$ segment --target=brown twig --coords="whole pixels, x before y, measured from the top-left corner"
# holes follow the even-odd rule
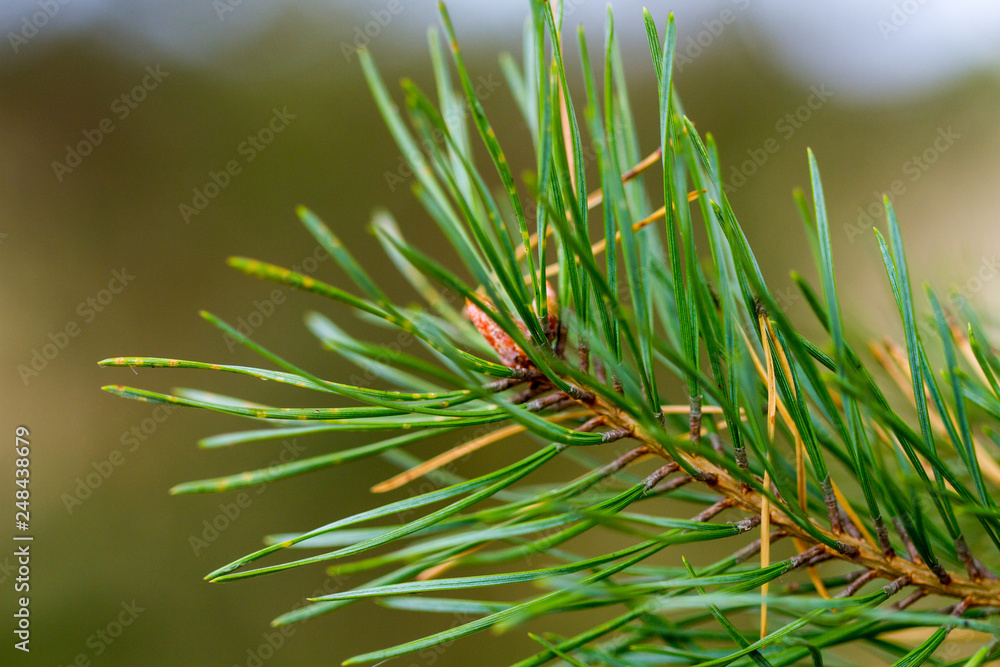
[[[864,585],[877,578],[877,573],[872,570],[863,570],[861,575],[844,587],[835,597],[840,598],[845,598],[854,596]]]
[[[814,524],[814,530],[823,535],[827,543],[823,547],[832,557],[851,561],[861,566],[875,571],[879,577],[893,581],[904,580],[931,593],[957,599],[967,599],[975,606],[997,606],[1000,599],[1000,582],[985,579],[975,582],[963,579],[940,568],[930,568],[925,564],[904,559],[898,556],[887,558],[878,545],[847,534],[828,531]],[[714,491],[731,500],[734,508],[739,508],[751,514],[758,513],[762,504],[761,494],[754,488],[749,488],[723,468],[692,451],[678,450],[677,455],[693,468],[715,476]],[[631,430],[633,438],[645,444],[657,455],[667,458],[666,452],[656,439],[628,415],[598,398],[591,406],[595,413],[605,416],[607,424]],[[779,508],[771,507],[770,524],[783,534],[799,538],[808,544],[817,544],[817,538],[793,520]]]

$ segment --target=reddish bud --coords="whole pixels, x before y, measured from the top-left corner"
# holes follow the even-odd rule
[[[533,365],[521,347],[516,344],[496,323],[492,315],[488,314],[470,300],[466,298],[465,314],[479,332],[496,353],[503,364],[509,368],[530,369]],[[491,302],[483,296],[482,299],[487,305],[492,306]],[[522,324],[518,323],[523,329]]]

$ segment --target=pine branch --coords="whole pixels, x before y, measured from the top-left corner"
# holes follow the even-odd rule
[[[932,327],[920,328],[896,214],[886,199],[888,238],[876,235],[903,329],[903,341],[868,345],[869,355],[890,382],[885,390],[856,349],[839,300],[822,182],[816,157],[807,153],[812,202],[799,190],[794,195],[815,255],[823,292],[792,276],[826,335],[809,341],[788,318],[768,286],[724,190],[717,147],[686,118],[671,73],[677,33],[671,15],[662,34],[648,11],[643,15],[658,89],[659,146],[641,151],[611,14],[607,14],[601,98],[585,35],[579,33],[584,94],[578,96],[565,71],[562,19],[548,2],[533,0],[520,67],[509,55],[500,62],[535,149],[535,168],[520,185],[477,96],[446,9],[441,9],[447,40],[428,35],[438,104],[411,81],[403,80],[404,104],[397,106],[367,51],[358,57],[383,119],[413,171],[413,190],[446,241],[429,254],[407,240],[386,211],[373,215],[372,229],[392,263],[428,306],[399,306],[381,289],[368,261],[357,260],[318,216],[300,207],[299,219],[354,285],[348,289],[259,260],[231,258],[233,269],[345,305],[366,322],[398,334],[394,345],[357,340],[318,312],[305,321],[322,346],[365,371],[348,382],[330,381],[256,342],[213,314],[202,317],[273,368],[134,356],[103,360],[104,366],[200,369],[315,391],[314,407],[278,407],[192,388],[163,393],[115,385],[104,389],[124,398],[208,410],[253,421],[259,428],[207,437],[199,444],[211,448],[302,437],[334,445],[341,432],[394,433],[357,447],[326,452],[256,470],[179,484],[172,493],[219,492],[305,474],[376,455],[404,470],[371,489],[386,494],[425,478],[434,488],[317,527],[269,536],[263,548],[213,570],[205,579],[219,584],[317,565],[338,576],[382,571],[354,588],[331,593],[275,618],[275,626],[312,619],[370,597],[393,609],[463,615],[446,630],[349,659],[350,663],[380,661],[442,645],[486,629],[508,631],[530,620],[583,609],[608,611],[609,619],[572,637],[530,635],[542,649],[517,665],[584,664],[793,665],[862,644],[898,666],[926,663],[957,626],[980,633],[981,644],[965,665],[976,666],[1000,655],[999,626],[1000,480],[1000,354],[969,304],[948,307],[928,289]],[[503,466],[472,479],[461,477],[464,459],[514,437],[532,437],[538,447],[518,461],[502,448]],[[528,583],[543,590],[518,602],[436,597],[437,593]],[[627,538],[623,548],[576,555],[574,538],[589,533]],[[407,448],[435,436],[447,438],[438,453],[423,461]],[[689,561],[683,545],[709,541],[715,562]],[[686,395],[679,405],[665,405],[660,393],[667,377]],[[674,517],[662,497],[695,503],[699,511]],[[663,203],[651,201],[643,179],[662,176]],[[787,537],[794,543],[794,555],[777,561],[772,545]],[[485,174],[470,139],[473,126],[489,159]],[[684,567],[666,566],[652,557],[668,548]],[[761,537],[739,548],[726,540],[752,531]],[[849,574],[829,574],[833,561],[853,564]],[[779,585],[777,578],[799,570],[809,577]],[[760,630],[745,623],[746,611],[760,611]],[[897,630],[933,628],[914,641]],[[923,611],[921,602],[942,599],[947,607]],[[707,248],[697,248],[696,225],[703,224]],[[559,474],[528,484],[546,466]]]
[[[869,542],[844,533],[836,533],[813,526],[811,530],[804,528],[801,523],[778,508],[772,507],[770,520],[772,525],[810,546],[821,547],[822,552],[836,558],[862,565],[879,578],[904,581],[928,594],[934,594],[965,601],[970,606],[997,606],[1000,601],[1000,582],[967,580],[953,573],[948,573],[945,581],[926,564],[905,559],[896,555],[888,556]],[[708,486],[712,491],[724,496],[731,507],[739,508],[750,514],[759,512],[763,499],[772,493],[764,491],[763,480],[754,478],[749,489],[731,473],[731,469],[694,453],[676,450],[675,454],[689,465],[715,481]],[[596,399],[588,407],[607,424],[628,433],[649,450],[669,461],[674,459],[662,449],[660,438],[650,433],[623,412]]]

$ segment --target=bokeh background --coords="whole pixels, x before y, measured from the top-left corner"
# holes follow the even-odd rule
[[[366,90],[352,46],[366,40],[388,82],[406,74],[427,85],[426,28],[439,22],[430,0],[313,2],[118,0],[5,0],[0,6],[0,355],[3,372],[2,429],[10,441],[16,425],[30,427],[32,446],[32,652],[29,658],[11,650],[13,508],[3,511],[0,562],[4,664],[273,665],[325,664],[451,623],[363,604],[296,628],[276,652],[260,651],[271,631],[267,622],[325,584],[322,567],[221,586],[201,581],[206,572],[259,546],[263,534],[311,528],[372,506],[366,489],[396,471],[377,459],[250,491],[249,502],[216,538],[197,550],[190,545],[236,496],[169,497],[173,483],[264,466],[280,454],[280,446],[260,444],[222,451],[200,451],[197,439],[244,426],[234,419],[190,410],[155,414],[150,405],[119,400],[100,391],[103,384],[120,383],[160,390],[189,385],[285,406],[307,397],[252,381],[188,372],[97,368],[96,360],[117,355],[168,356],[231,363],[253,363],[249,352],[232,349],[196,312],[205,308],[233,322],[270,309],[253,337],[332,377],[350,372],[337,357],[322,351],[301,323],[307,308],[322,308],[353,332],[364,328],[341,310],[288,290],[268,309],[274,288],[227,269],[225,257],[238,253],[292,266],[309,256],[316,245],[294,218],[294,205],[306,204],[329,222],[392,293],[406,295],[364,227],[374,207],[388,207],[409,236],[435,249],[434,231],[404,184],[394,183],[401,160]],[[840,283],[855,337],[897,332],[871,224],[881,225],[880,193],[893,191],[915,278],[945,290],[955,286],[990,310],[1000,302],[997,219],[1000,191],[1000,7],[985,1],[884,0],[807,3],[773,0],[680,1],[649,6],[661,26],[672,9],[679,25],[677,83],[691,119],[720,143],[732,201],[769,281],[792,316],[807,322],[807,306],[791,291],[790,268],[813,276],[809,249],[791,198],[792,187],[809,185],[805,149],[814,148],[823,172]],[[499,84],[483,102],[517,171],[530,166],[529,143],[495,57],[501,49],[518,53],[527,2],[449,2],[473,75]],[[614,2],[645,152],[656,146],[655,81],[642,29],[640,2]],[[463,641],[445,650],[398,660],[397,664],[505,664],[533,645],[519,633]],[[594,49],[603,41],[604,2],[568,0],[567,26],[585,23]],[[181,208],[233,159],[241,169],[197,215],[184,215]],[[301,443],[309,454],[363,443],[363,437]],[[13,496],[13,451],[0,455],[3,499]],[[283,129],[258,149],[244,143],[274,120]],[[135,621],[108,642],[99,635],[123,613]],[[328,261],[315,274],[337,284],[344,279]]]

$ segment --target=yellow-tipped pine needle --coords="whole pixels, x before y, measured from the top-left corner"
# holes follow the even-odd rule
[[[513,424],[496,430],[457,446],[372,487],[370,491],[374,493],[382,493],[396,489],[449,463],[486,446],[510,437],[524,431],[527,427],[517,424]],[[588,415],[588,411],[576,411],[569,413],[551,416],[550,421],[560,421],[566,419]]]
[[[796,467],[797,497],[800,509],[806,514],[807,508],[807,483],[805,467],[805,447],[800,433],[788,414],[786,410],[782,410],[782,416],[793,435],[795,445]],[[790,365],[784,350],[777,340],[777,336],[769,319],[765,318],[771,349],[777,358],[782,372],[788,383],[792,385],[792,374]],[[816,568],[811,566],[807,568],[808,575],[817,591],[824,599],[830,599],[830,595]],[[808,548],[807,544],[799,538],[794,538],[795,547],[800,553]]]
[[[849,518],[850,518],[866,540],[873,546],[877,546],[877,542],[865,527],[859,516],[854,510],[835,482],[831,481],[831,485],[834,492],[835,496]]]
[[[457,446],[395,476],[374,486],[370,490],[374,493],[383,493],[399,488],[407,483],[462,457],[486,446],[524,431],[525,427],[519,424],[514,424],[496,430]]]
[[[769,566],[770,556],[770,513],[769,500],[766,495],[762,495],[761,508],[761,537],[760,560],[762,569]],[[760,626],[761,638],[767,637],[767,606],[766,599],[770,585],[766,582],[761,587],[761,594],[762,600],[760,614]],[[769,487],[770,483],[769,474],[765,471],[763,482],[765,488]]]
[[[914,401],[912,382],[909,366],[902,349],[896,344],[888,340],[884,340],[881,348],[875,342],[869,343],[869,349],[877,361],[886,371],[910,401]],[[970,439],[983,477],[1000,486],[1000,464],[976,439],[974,434],[970,434]],[[947,434],[947,430],[942,420],[942,416],[935,410],[927,410],[932,428],[936,433]],[[932,472],[929,464],[924,460],[925,471]],[[978,362],[972,365],[978,369]],[[952,419],[949,411],[948,418]]]
[[[690,414],[690,405],[677,405],[661,405],[661,411],[665,414]],[[718,406],[706,405],[702,407],[702,414],[722,414],[723,410]]]
[[[644,158],[637,164],[622,175],[622,183],[627,183],[660,161],[660,149],[658,148]],[[523,259],[525,255],[538,244],[538,234],[536,233],[528,237],[528,245],[521,245],[513,255],[519,260]],[[587,195],[587,211],[594,209],[604,201],[604,190],[598,189]],[[695,201],[705,190],[694,190],[688,193],[688,201]],[[658,212],[660,217],[666,216],[666,211],[661,208]],[[637,228],[641,229],[658,218],[654,218]],[[551,236],[553,232],[550,226],[545,236]],[[570,178],[575,178],[571,169]],[[567,142],[567,150],[571,150]],[[621,238],[620,232],[616,240]]]
[[[794,436],[796,459],[797,496],[800,508],[805,512],[807,505],[804,443],[795,425],[788,425]],[[792,382],[791,368],[784,350],[778,342],[777,337],[770,320],[765,318],[768,336],[772,352],[777,358],[783,374],[790,386]]]
[[[665,205],[645,218],[633,223],[632,228],[633,232],[637,232],[652,223],[665,217],[666,212]],[[591,248],[593,253],[597,255],[606,250],[607,243],[607,239],[602,239],[592,244]],[[545,273],[546,277],[552,277],[558,274],[558,263],[554,263],[547,266]],[[704,190],[688,192],[688,200],[692,201],[698,198]],[[615,236],[616,244],[621,238],[620,230]]]
[[[560,82],[558,87],[560,110],[560,117],[564,144],[569,174],[570,183],[572,188],[576,189],[576,171],[574,167],[575,161],[574,148],[567,108],[565,101],[565,92]]]
[[[766,378],[768,399],[767,406],[767,435],[769,443],[773,444],[776,418],[777,396],[773,357],[768,332],[767,319],[761,314],[759,318],[761,339],[766,365]],[[768,567],[770,558],[770,504],[768,495],[761,493],[761,569]],[[769,584],[765,582],[761,587],[762,604],[761,605],[761,638],[767,637],[767,607],[766,598],[769,588]],[[763,484],[765,491],[770,485],[769,473],[765,470]]]
[[[416,581],[425,581],[433,579],[450,570],[463,558],[481,549],[487,544],[484,542],[461,552],[438,564],[421,571],[415,578]]]
[[[622,175],[622,182],[626,183],[640,175],[652,166],[659,162],[662,154],[660,149],[658,148]],[[596,189],[588,195],[587,202],[588,211],[603,203],[603,189]],[[523,245],[517,249],[515,257],[519,260],[523,258],[527,252],[537,246],[538,242],[537,233],[531,235],[527,246]],[[547,232],[547,236],[552,234],[551,226]],[[689,193],[689,201],[693,200]],[[571,169],[571,178],[574,177]]]

